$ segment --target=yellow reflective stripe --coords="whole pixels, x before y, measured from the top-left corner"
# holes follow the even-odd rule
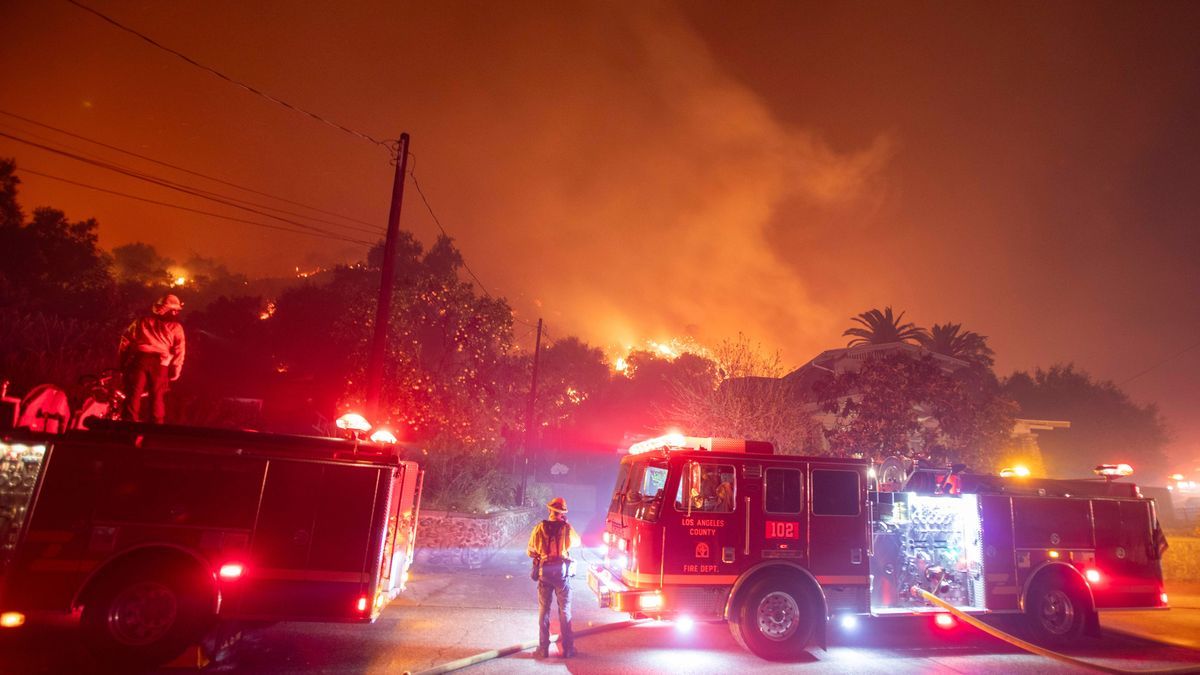
[[[817,575],[816,579],[819,583],[826,584],[866,584],[869,578],[865,575]]]

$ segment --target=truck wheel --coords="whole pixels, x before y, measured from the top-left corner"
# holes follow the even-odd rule
[[[81,619],[82,635],[90,650],[107,665],[131,669],[147,668],[164,663],[178,656],[190,645],[198,642],[211,624],[213,604],[211,594],[197,577],[177,567],[165,566],[161,569],[137,566],[118,570],[100,581],[85,604]]]
[[[799,582],[777,575],[771,575],[754,582],[743,594],[730,619],[730,628],[740,645],[762,658],[774,661],[788,661],[801,659],[814,632],[818,619],[810,591]]]
[[[1077,584],[1071,584],[1057,576],[1049,576],[1037,581],[1031,588],[1025,603],[1026,626],[1032,638],[1039,643],[1054,645],[1065,644],[1078,640],[1084,631],[1091,610]]]

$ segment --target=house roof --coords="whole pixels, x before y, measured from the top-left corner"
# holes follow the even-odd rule
[[[814,383],[828,374],[839,372],[838,365],[848,360],[861,361],[897,352],[906,352],[915,357],[930,356],[940,363],[945,370],[952,371],[970,365],[967,361],[930,351],[921,346],[900,342],[860,345],[823,351],[806,363],[782,378],[801,392],[809,392]]]

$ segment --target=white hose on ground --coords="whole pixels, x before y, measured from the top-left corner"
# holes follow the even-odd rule
[[[1071,665],[1117,675],[1137,674],[1142,675],[1172,675],[1200,672],[1200,666],[1195,665],[1179,668],[1132,670],[1118,668],[1098,664],[1070,656],[1044,648],[1004,632],[955,607],[944,600],[922,589],[918,589],[925,599],[940,607],[964,622],[980,630],[985,633],[1026,651]]]

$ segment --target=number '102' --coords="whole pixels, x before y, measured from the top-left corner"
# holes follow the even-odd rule
[[[775,521],[766,521],[766,539],[799,539],[798,524],[795,522]]]

